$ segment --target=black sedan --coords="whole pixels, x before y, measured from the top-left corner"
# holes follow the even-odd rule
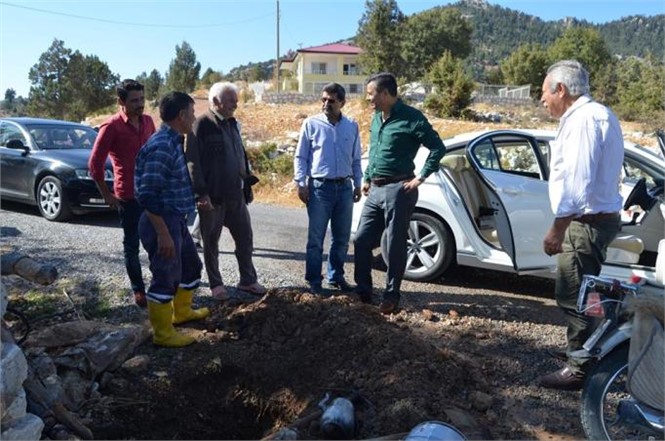
[[[97,133],[92,127],[65,121],[31,118],[0,118],[0,198],[37,205],[43,217],[51,221],[65,221],[71,218],[72,214],[81,214],[89,211],[109,208],[89,174],[88,161]],[[113,177],[110,161],[107,161],[105,177],[108,187],[112,188]]]

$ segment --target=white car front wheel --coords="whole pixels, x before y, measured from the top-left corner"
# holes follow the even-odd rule
[[[455,253],[455,245],[453,235],[445,224],[434,216],[422,213],[413,213],[408,231],[407,246],[407,261],[404,279],[415,281],[429,281],[437,278],[446,271],[453,261]],[[381,252],[384,262],[388,263],[388,249],[385,231],[381,239]]]

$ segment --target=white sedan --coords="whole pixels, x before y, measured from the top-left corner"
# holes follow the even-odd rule
[[[542,241],[553,220],[547,188],[550,142],[555,136],[555,132],[539,130],[499,130],[460,135],[443,141],[447,149],[439,170],[431,175],[419,188],[419,197],[409,230],[407,266],[404,279],[419,281],[435,280],[454,264],[548,277],[554,277],[556,260],[543,252]],[[660,154],[630,142],[626,141],[622,188],[624,200],[632,193],[630,202],[622,214],[624,222],[621,233],[610,247],[603,274],[627,278],[632,272],[653,280],[658,244],[664,234],[663,214],[659,208],[662,197],[665,172],[665,153]],[[415,159],[416,171],[421,169],[429,151],[423,146]],[[357,228],[364,199],[354,206],[353,228]],[[379,246],[386,260],[385,234]],[[664,140],[659,139],[662,150]]]

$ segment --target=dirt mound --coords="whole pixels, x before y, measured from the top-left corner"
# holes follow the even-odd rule
[[[483,375],[464,357],[447,349],[439,349],[413,333],[397,316],[384,317],[373,307],[358,303],[344,295],[325,299],[295,290],[273,290],[257,303],[217,308],[207,322],[196,325],[207,329],[199,343],[184,349],[160,349],[146,343],[141,352],[152,358],[150,371],[139,376],[118,373],[100,391],[112,400],[104,418],[94,418],[98,425],[92,428],[97,438],[104,439],[257,439],[316,411],[318,403],[325,394],[356,398],[357,439],[407,432],[420,422],[431,420],[449,421],[472,439],[522,435],[503,427],[494,413],[488,414],[473,397],[491,397]],[[317,418],[299,429],[301,439],[321,438]],[[433,320],[425,312],[421,320]]]

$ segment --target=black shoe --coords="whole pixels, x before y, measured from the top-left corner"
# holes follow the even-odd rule
[[[539,386],[546,388],[562,390],[578,390],[582,389],[584,382],[584,375],[572,371],[567,365],[566,367],[554,372],[543,376],[538,379]]]
[[[564,349],[547,349],[546,351],[549,356],[565,363],[568,359],[566,350]]]
[[[322,286],[319,284],[312,284],[311,286],[310,284],[309,291],[310,293],[316,295],[323,295],[324,293]]]
[[[328,286],[332,289],[334,289],[345,292],[349,292],[350,293],[354,291],[354,288],[350,285],[344,280],[340,280],[342,281],[332,281],[328,282]]]
[[[398,308],[398,306],[396,302],[389,300],[383,300],[380,305],[379,308],[381,313],[386,315],[391,314],[397,312]]]
[[[362,303],[369,304],[369,305],[373,304],[372,296],[372,292],[364,292],[360,291],[356,288],[354,291],[355,293],[359,298]]]

